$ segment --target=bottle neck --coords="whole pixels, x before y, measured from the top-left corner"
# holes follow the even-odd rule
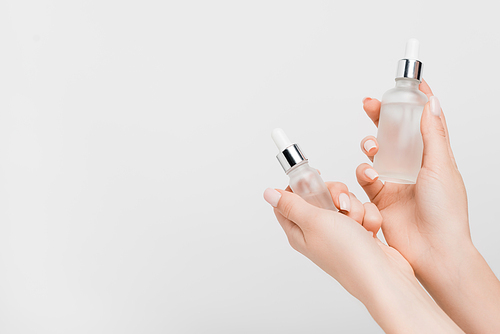
[[[395,79],[396,83],[396,87],[405,88],[410,88],[417,89],[418,91],[419,87],[420,81],[416,79],[404,78],[397,78]]]
[[[305,166],[309,166],[308,164],[308,160],[304,160],[291,168],[286,172],[286,175],[290,176],[294,174],[297,171],[301,169],[301,167]]]

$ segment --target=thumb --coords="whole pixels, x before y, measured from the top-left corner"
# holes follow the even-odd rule
[[[447,133],[441,118],[442,112],[439,101],[435,96],[431,96],[428,103],[425,105],[421,120],[421,130],[424,148],[423,149],[423,159],[422,166],[431,167],[441,163],[449,157],[449,153]]]
[[[264,197],[267,202],[277,209],[277,210],[282,216],[298,225],[302,229],[307,229],[313,225],[323,213],[324,210],[314,206],[308,203],[298,195],[291,192],[275,189],[268,188],[264,193]]]

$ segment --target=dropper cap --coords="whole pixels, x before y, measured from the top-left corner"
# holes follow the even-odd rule
[[[291,142],[285,133],[281,128],[277,128],[272,131],[272,138],[276,145],[279,151],[277,158],[284,170],[286,174],[295,166],[304,162],[308,161],[307,159],[300,149],[298,145]]]
[[[396,74],[396,78],[406,78],[415,79],[421,81],[421,79],[423,64],[418,60],[419,48],[419,42],[416,38],[412,38],[407,41],[405,53],[405,58],[399,60]]]

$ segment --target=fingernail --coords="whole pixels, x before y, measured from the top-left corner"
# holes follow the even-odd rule
[[[351,207],[350,203],[350,199],[348,195],[344,193],[341,193],[339,196],[340,210],[349,212]]]
[[[371,168],[367,168],[369,169],[366,169],[364,173],[365,173],[366,176],[372,180],[374,180],[379,176],[377,172],[373,169]]]
[[[366,152],[370,152],[373,148],[376,148],[376,144],[375,141],[374,141],[370,139],[371,140],[367,140],[363,145],[364,148]]]
[[[430,102],[430,110],[433,115],[439,117],[441,114],[441,108],[440,103],[437,97],[433,96],[431,96],[429,100]]]
[[[274,207],[276,208],[281,197],[281,194],[277,191],[276,190],[271,188],[267,188],[264,193],[264,199],[270,204]]]
[[[367,100],[371,100],[371,98],[369,97],[364,97],[362,100],[363,105]]]

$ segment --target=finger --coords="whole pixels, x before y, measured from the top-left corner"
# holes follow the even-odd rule
[[[450,138],[449,134],[445,117],[441,109],[441,118],[446,136],[448,143],[448,148],[450,157],[452,161],[456,168],[456,163],[451,147]],[[420,84],[419,88],[429,99],[434,95],[430,87],[427,82],[423,79],[422,78],[422,82]]]
[[[363,226],[367,230],[372,232],[376,235],[380,228],[381,227],[383,218],[375,204],[368,202],[363,204],[364,208]]]
[[[274,189],[270,188],[266,189],[263,195],[265,200],[274,207],[276,206],[281,196],[281,194]],[[292,229],[295,224],[291,221],[285,218],[275,209],[274,208],[274,212],[280,224],[287,235],[288,235],[288,232]],[[286,188],[289,189],[289,187]]]
[[[264,193],[264,199],[275,208],[276,208],[281,215],[299,226],[302,231],[312,228],[314,226],[314,222],[320,220],[319,218],[327,211],[314,206],[308,203],[296,194],[282,190],[268,188]]]
[[[452,161],[455,166],[456,167],[457,167],[456,160],[455,160],[453,152],[451,146],[450,138],[447,126],[446,119],[444,114],[441,109],[441,116],[440,116],[445,130],[446,138],[447,138],[449,154]]]
[[[363,107],[367,115],[369,116],[376,126],[378,126],[379,118],[380,114],[381,102],[376,99],[373,99],[369,97],[367,97],[363,99]]]
[[[367,136],[360,143],[362,151],[367,155],[369,159],[373,162],[374,157],[378,150],[379,149],[377,139],[373,136]]]
[[[277,209],[274,209],[275,216],[283,229],[287,237],[288,241],[292,248],[300,252],[304,249],[305,245],[305,240],[304,235],[300,227],[288,219],[283,216]]]
[[[356,170],[356,175],[358,182],[368,196],[370,200],[373,200],[380,192],[383,189],[384,185],[378,178],[378,173],[368,164],[365,163],[358,166]]]
[[[346,185],[340,182],[332,182],[328,181],[330,182],[325,182],[330,193],[333,201],[337,209],[343,213],[348,213],[351,209],[351,203],[348,189]]]
[[[446,162],[450,161],[451,150],[447,136],[447,133],[443,122],[441,118],[442,112],[439,101],[435,96],[431,96],[425,106],[422,114],[421,125],[421,130],[424,147],[423,152],[423,158],[422,165],[432,168],[433,167],[438,166]]]
[[[423,78],[419,86],[420,91],[421,91],[429,98],[434,95],[430,87],[424,79]]]
[[[351,205],[351,210],[345,215],[358,222],[361,226],[363,223],[364,211],[364,207],[362,203],[353,193],[349,193]]]

